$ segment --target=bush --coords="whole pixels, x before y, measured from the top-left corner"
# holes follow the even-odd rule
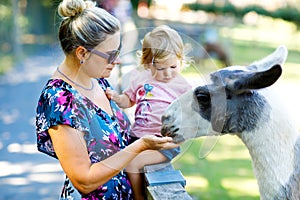
[[[185,4],[184,7],[194,11],[201,10],[218,14],[231,14],[237,17],[242,17],[248,13],[251,12],[255,12],[258,14],[275,18],[279,18],[287,21],[295,23],[299,28],[300,26],[300,12],[295,8],[289,6],[278,9],[274,11],[269,11],[258,5],[250,5],[243,8],[238,8],[233,5],[233,4],[229,3],[225,3],[221,5],[216,3],[204,4],[195,3],[193,4]]]

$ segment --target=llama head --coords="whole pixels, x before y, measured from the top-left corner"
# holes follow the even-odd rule
[[[266,98],[262,95],[261,90],[274,84],[281,75],[282,71],[281,66],[285,61],[287,56],[287,50],[285,46],[280,46],[270,55],[248,66],[231,66],[217,71],[210,74],[210,79],[211,83],[197,87],[192,91],[186,93],[180,97],[169,106],[162,118],[162,129],[161,131],[164,136],[169,136],[173,137],[174,141],[178,143],[188,139],[202,136],[228,134],[240,134],[245,131],[250,131],[256,128],[260,120],[268,120],[270,108]]]

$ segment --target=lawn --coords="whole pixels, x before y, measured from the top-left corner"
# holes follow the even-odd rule
[[[237,137],[233,136],[221,136],[223,137],[196,139],[186,142],[182,147],[182,153],[174,161],[174,167],[181,170],[187,182],[186,188],[189,194],[195,199],[207,200],[218,199],[226,200],[237,199],[250,200],[259,199],[258,187],[252,171],[250,157],[248,151]]]
[[[179,157],[175,159],[173,163],[176,168],[181,170],[187,181],[186,189],[193,199],[210,200],[241,200],[259,200],[259,195],[258,186],[253,173],[251,161],[248,151],[238,137],[234,136],[228,135],[215,138],[205,138],[197,139],[185,142],[182,146],[182,152]],[[221,32],[225,39],[229,40],[230,44],[229,49],[233,65],[246,65],[260,59],[274,51],[277,46],[281,44],[286,45],[289,50],[288,58],[283,68],[283,74],[279,81],[290,83],[296,86],[296,90],[300,88],[300,48],[299,32],[292,30],[286,28],[290,26],[281,21],[273,24],[273,28],[271,30],[265,27],[256,27],[238,26],[229,30],[225,27]],[[186,76],[201,77],[208,72],[218,69],[217,63],[213,60],[207,60],[196,66],[188,68],[182,72]],[[285,32],[281,29],[285,27]]]

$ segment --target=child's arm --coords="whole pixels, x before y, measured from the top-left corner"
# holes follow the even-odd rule
[[[116,91],[109,88],[107,88],[106,93],[107,97],[112,100],[115,101],[120,108],[128,108],[133,106],[134,104],[126,94],[121,94],[119,95]]]

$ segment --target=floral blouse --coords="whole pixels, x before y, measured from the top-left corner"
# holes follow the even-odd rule
[[[107,113],[96,105],[86,97],[81,95],[77,90],[67,83],[60,79],[50,79],[44,88],[39,99],[37,109],[36,122],[37,144],[38,150],[51,156],[57,159],[51,139],[48,133],[48,128],[61,124],[68,125],[79,131],[84,132],[84,136],[91,163],[97,163],[116,153],[127,146],[129,142],[129,137],[130,123],[128,118],[114,102],[110,101],[111,107],[113,112],[113,116]],[[79,194],[66,176],[60,199],[81,199],[86,200],[91,199],[95,200],[100,199],[113,199],[117,200],[126,199],[132,199],[132,192],[130,182],[125,172],[121,171],[120,173],[98,188],[94,191],[88,194]],[[107,87],[111,87],[106,79],[97,79],[99,84],[105,92]]]

